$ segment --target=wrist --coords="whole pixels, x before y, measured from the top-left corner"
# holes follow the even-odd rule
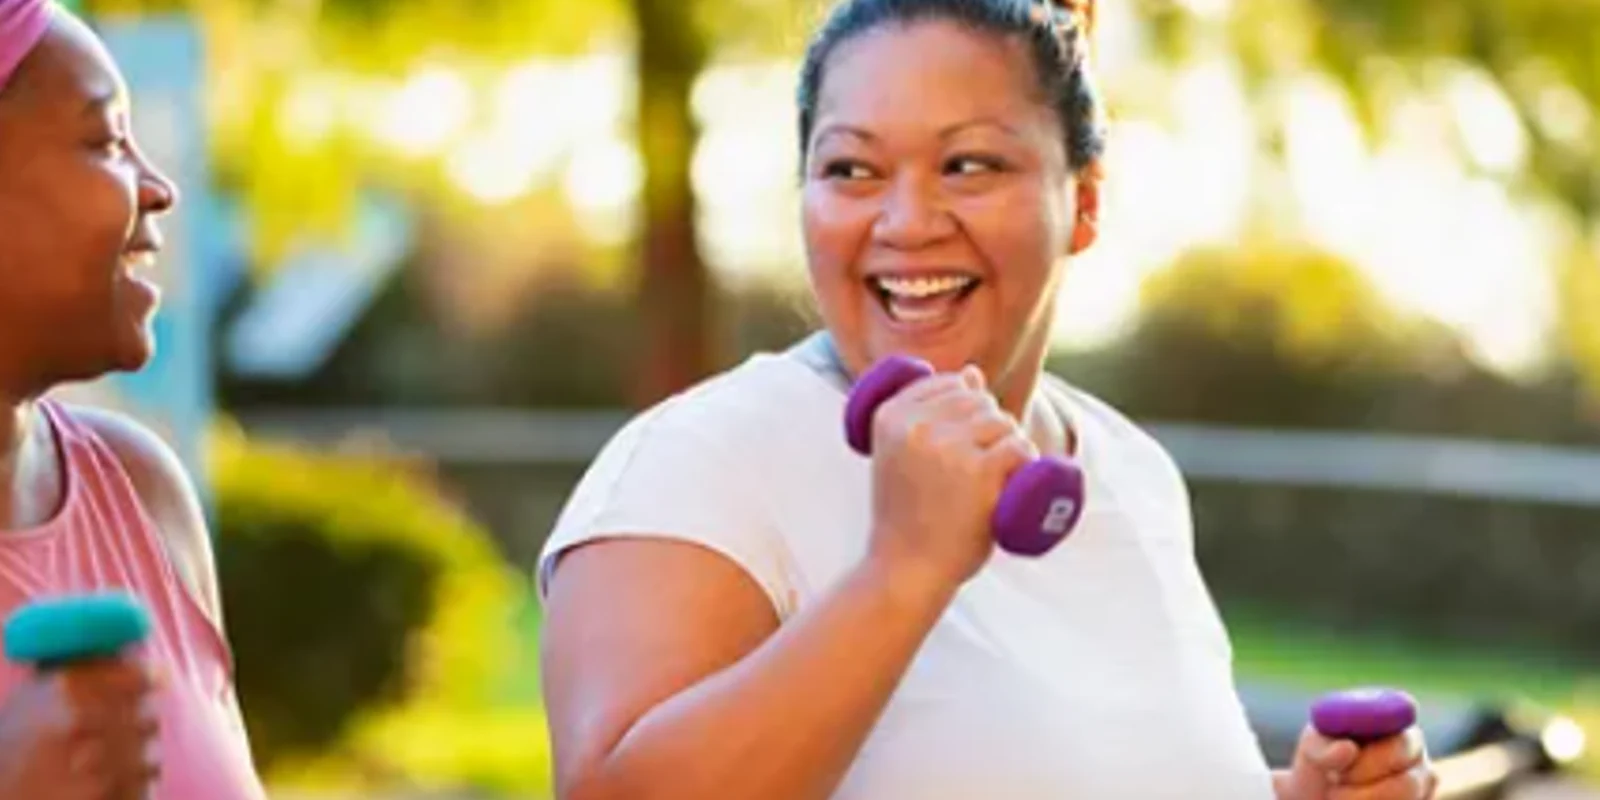
[[[959,581],[953,581],[936,569],[908,558],[895,558],[876,553],[869,553],[858,568],[861,577],[896,609],[937,618],[951,601],[959,585]]]

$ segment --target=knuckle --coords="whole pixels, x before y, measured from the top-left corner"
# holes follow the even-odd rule
[[[901,428],[899,438],[913,450],[928,450],[934,446],[937,432],[935,426],[925,417],[906,421]]]

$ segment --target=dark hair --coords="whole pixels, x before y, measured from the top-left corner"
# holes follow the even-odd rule
[[[849,40],[889,24],[905,25],[926,20],[953,20],[975,30],[1024,41],[1036,74],[1040,96],[1055,112],[1063,128],[1068,165],[1074,170],[1082,170],[1095,162],[1104,150],[1105,135],[1099,100],[1090,73],[1087,27],[1089,17],[1069,10],[1060,0],[843,0],[836,5],[806,50],[797,93],[800,158],[803,166],[828,61],[834,51]]]

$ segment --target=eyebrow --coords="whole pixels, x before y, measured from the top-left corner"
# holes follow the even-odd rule
[[[985,116],[966,120],[946,126],[938,131],[938,137],[942,140],[948,139],[965,130],[980,127],[988,127],[995,128],[1014,138],[1022,138],[1022,134],[1014,127],[996,118]],[[822,127],[816,135],[816,140],[819,144],[831,135],[845,135],[871,142],[877,140],[876,136],[869,131],[859,127],[842,123],[832,123]]]
[[[941,139],[947,139],[964,130],[977,127],[989,127],[996,128],[1007,135],[1017,138],[1022,138],[1022,134],[1013,126],[993,117],[984,116],[964,121],[947,126],[940,131],[939,135]]]

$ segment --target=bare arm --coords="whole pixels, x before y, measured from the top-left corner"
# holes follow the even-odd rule
[[[836,788],[926,635],[950,598],[944,584],[893,575],[870,558],[781,628],[763,591],[730,561],[699,546],[659,540],[616,539],[579,547],[563,559],[550,588],[544,674],[556,759],[558,797],[568,800],[703,798],[778,800],[827,797]]]
[[[565,800],[811,800],[829,797],[839,784],[927,635],[960,586],[980,568],[994,550],[987,522],[1005,477],[1034,453],[1032,445],[983,389],[976,368],[957,374],[924,379],[887,401],[875,415],[872,520],[866,556],[780,626],[765,592],[732,561],[699,546],[640,537],[599,541],[570,551],[550,581],[544,678],[556,753],[558,794]]]

